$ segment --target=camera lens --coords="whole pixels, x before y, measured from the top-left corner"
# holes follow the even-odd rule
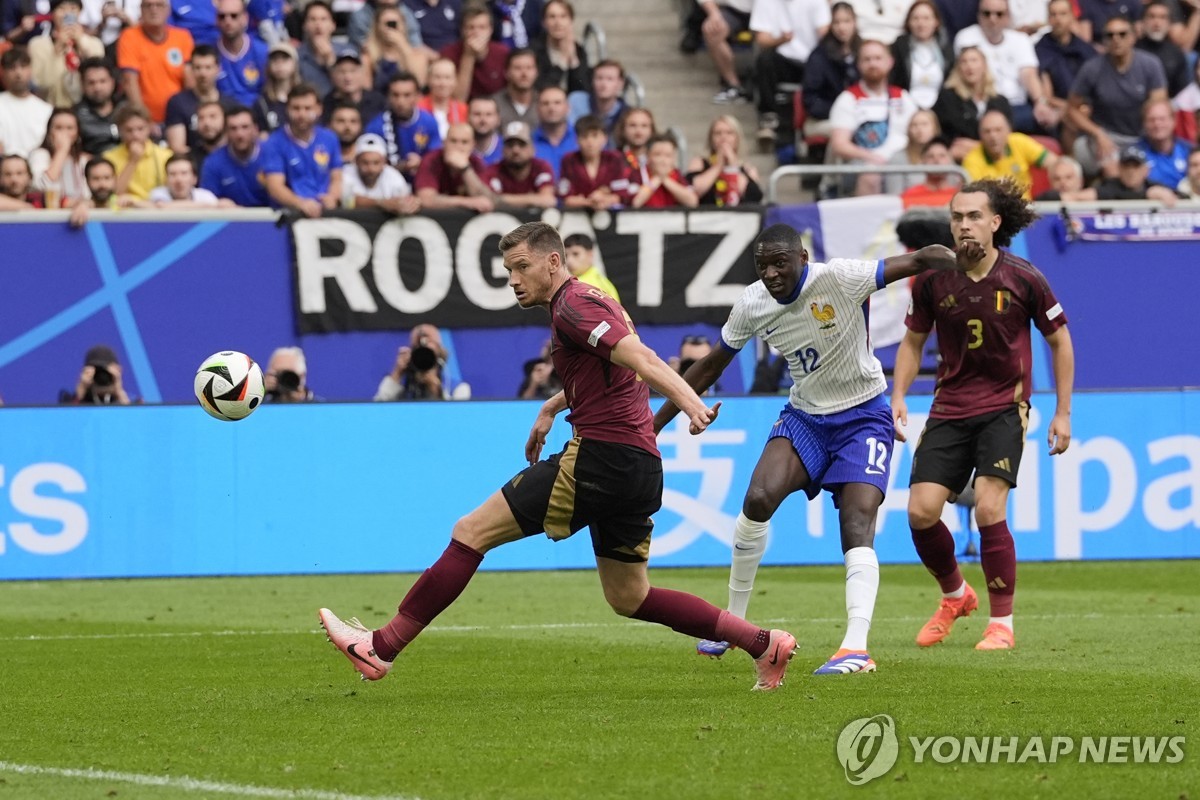
[[[104,367],[95,365],[93,375],[93,384],[98,387],[110,387],[114,382],[112,373]]]
[[[281,390],[289,392],[297,391],[300,387],[301,379],[297,372],[289,370],[282,370],[277,374],[276,379],[278,385]]]
[[[416,371],[423,372],[431,369],[437,366],[437,355],[431,348],[424,346],[418,346],[412,350],[411,357],[411,363]]]

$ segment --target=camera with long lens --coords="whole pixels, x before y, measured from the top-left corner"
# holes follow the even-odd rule
[[[276,381],[279,393],[291,393],[299,390],[301,385],[301,377],[297,372],[290,370],[280,370],[276,376]]]
[[[426,372],[437,367],[439,361],[437,353],[427,345],[427,341],[426,337],[421,337],[418,342],[411,352],[410,361],[412,368],[415,372]]]
[[[112,387],[114,380],[113,374],[105,367],[97,365],[93,367],[93,377],[92,382],[95,387],[102,388]]]

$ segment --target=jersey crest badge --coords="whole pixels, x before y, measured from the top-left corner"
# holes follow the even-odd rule
[[[814,302],[810,304],[810,309],[813,317],[820,325],[820,330],[826,330],[835,326],[835,311],[832,305],[825,303],[819,304]]]
[[[1012,299],[1010,290],[995,290],[995,311],[999,314],[1006,314],[1011,306]]]

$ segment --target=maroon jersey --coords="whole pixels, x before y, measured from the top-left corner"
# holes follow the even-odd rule
[[[510,172],[502,161],[487,168],[484,178],[492,190],[498,194],[536,194],[545,186],[554,184],[554,177],[553,170],[547,162],[537,158],[532,158],[528,175],[524,178],[518,178]]]
[[[423,188],[432,188],[440,195],[466,195],[467,193],[462,174],[449,168],[444,161],[442,148],[428,153],[423,157],[414,180],[414,192]],[[471,154],[469,161],[471,169],[482,178],[486,170],[484,163],[477,155]]]
[[[960,419],[999,410],[1010,405],[1029,400],[1031,389],[1031,320],[1045,337],[1067,323],[1066,316],[1044,276],[1028,262],[1001,249],[998,260],[986,277],[977,283],[958,271],[928,271],[916,277],[912,290],[912,302],[905,324],[916,333],[927,333],[936,327],[940,361],[930,418]]]
[[[487,53],[483,59],[474,61],[471,85],[469,91],[469,98],[488,97],[505,88],[506,84],[505,73],[505,64],[510,50],[505,44],[490,41]],[[463,41],[455,41],[442,48],[440,52],[441,56],[450,60],[460,69],[464,48]],[[446,9],[447,14],[453,13]]]
[[[649,389],[635,372],[610,361],[611,350],[623,337],[634,333],[634,327],[623,307],[599,289],[571,278],[556,293],[550,304],[552,331],[552,359],[555,371],[561,378],[570,412],[567,419],[579,437],[634,446],[658,456],[649,404]]]
[[[601,153],[599,165],[595,177],[590,176],[585,166],[581,153],[577,151],[564,156],[561,163],[558,193],[559,197],[576,196],[588,196],[598,188],[607,187],[621,197],[622,201],[628,200],[631,192],[630,169],[624,157],[618,152],[606,150]]]

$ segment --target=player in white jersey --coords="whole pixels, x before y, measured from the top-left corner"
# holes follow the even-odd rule
[[[757,334],[786,355],[793,382],[788,402],[774,425],[752,476],[736,523],[730,582],[729,611],[744,618],[756,572],[766,548],[767,523],[786,497],[803,489],[812,500],[824,489],[832,493],[837,507],[846,569],[847,632],[840,648],[815,674],[843,674],[875,670],[866,645],[878,587],[878,563],[873,547],[876,515],[887,488],[894,429],[881,365],[871,351],[864,308],[869,295],[886,285],[930,269],[961,270],[954,252],[940,244],[879,261],[834,259],[826,263],[809,262],[800,235],[788,225],[776,224],[761,232],[752,249],[759,281],[746,288],[722,330],[720,346],[689,368],[684,378],[699,394],[710,388],[746,343]],[[657,433],[679,412],[668,400],[658,411],[653,422]],[[702,641],[697,651],[718,657],[728,649],[728,643]]]

